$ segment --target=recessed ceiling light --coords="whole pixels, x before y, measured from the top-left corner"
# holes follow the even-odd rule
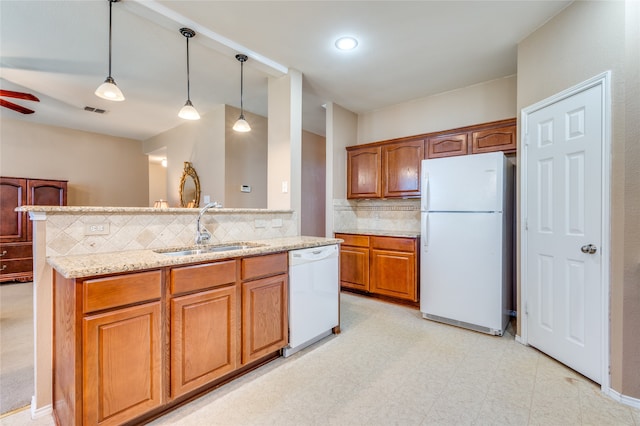
[[[346,36],[340,38],[336,40],[335,45],[339,50],[352,50],[356,48],[358,44],[358,42],[354,37]]]

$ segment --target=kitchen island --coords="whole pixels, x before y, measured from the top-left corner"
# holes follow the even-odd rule
[[[289,237],[284,238],[199,247],[185,255],[181,249],[142,250],[49,258],[49,262],[54,268],[54,320],[53,411],[59,424],[106,425],[140,422],[159,415],[279,356],[288,343],[288,250],[323,246],[340,240],[311,237]]]
[[[24,206],[18,210],[28,214],[33,223],[34,237],[34,322],[35,362],[34,369],[35,387],[31,407],[32,417],[36,418],[52,412],[53,408],[53,297],[54,266],[59,269],[57,274],[62,281],[84,282],[84,278],[105,278],[109,275],[145,273],[154,270],[161,276],[160,300],[167,301],[167,271],[180,265],[190,267],[197,263],[215,262],[232,259],[241,264],[237,259],[266,257],[293,249],[334,243],[338,240],[299,236],[297,212],[288,210],[246,209],[214,209],[202,216],[202,224],[212,233],[211,244],[226,244],[232,242],[261,242],[261,247],[253,247],[234,253],[210,253],[186,258],[163,255],[155,251],[193,246],[198,209],[174,208],[165,209],[129,207],[64,207]],[[169,308],[161,301],[160,311],[163,315]],[[151,280],[150,287],[157,287],[157,281]]]

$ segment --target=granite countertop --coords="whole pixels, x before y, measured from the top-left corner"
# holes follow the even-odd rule
[[[77,255],[48,257],[47,262],[58,272],[66,278],[75,278],[148,269],[222,259],[265,254],[341,243],[342,239],[303,236],[291,237],[246,241],[221,243],[215,245],[232,245],[245,243],[253,246],[245,249],[206,253],[182,256],[171,256],[156,252],[151,249]],[[161,248],[157,251],[167,251],[171,248]],[[195,248],[193,247],[180,247],[175,249]]]
[[[382,230],[360,229],[348,229],[346,230],[337,230],[333,233],[340,234],[350,234],[365,235],[382,236],[401,237],[412,238],[416,238],[420,237],[420,231],[400,231]]]
[[[120,207],[86,206],[50,206],[26,205],[15,208],[16,212],[60,213],[127,213],[131,214],[140,213],[151,213],[156,214],[160,213],[183,214],[199,214],[200,208],[165,208],[143,207]],[[292,213],[292,210],[257,209],[237,208],[211,208],[206,213],[230,214],[245,213],[258,214],[281,213]]]

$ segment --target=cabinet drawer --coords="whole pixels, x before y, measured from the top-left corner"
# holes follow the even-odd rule
[[[22,258],[24,259],[12,260],[0,260],[0,274],[12,274],[32,271],[33,263],[33,258]]]
[[[262,277],[279,274],[287,272],[288,263],[287,258],[287,253],[279,253],[276,254],[252,257],[242,259],[241,273],[242,281]]]
[[[204,289],[229,284],[235,283],[236,279],[236,260],[229,260],[215,263],[175,268],[171,269],[171,279],[170,288],[171,294],[183,293],[191,291]]]
[[[160,270],[152,271],[83,281],[83,312],[85,313],[161,298],[161,292],[162,274]]]
[[[412,238],[388,237],[372,237],[372,248],[381,249],[403,251],[410,252],[414,252],[416,247],[415,246],[416,240]]]
[[[32,258],[32,243],[21,243],[19,244],[8,244],[0,245],[0,259],[3,260],[15,259],[26,258]]]
[[[346,245],[360,247],[369,247],[369,236],[364,235],[348,234],[338,234],[334,234],[336,238],[343,239],[344,241],[343,245]]]

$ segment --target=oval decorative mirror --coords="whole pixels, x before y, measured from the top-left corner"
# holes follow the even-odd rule
[[[184,170],[181,178],[179,190],[180,196],[180,207],[199,207],[200,201],[200,185],[198,176],[191,163],[184,161]]]

